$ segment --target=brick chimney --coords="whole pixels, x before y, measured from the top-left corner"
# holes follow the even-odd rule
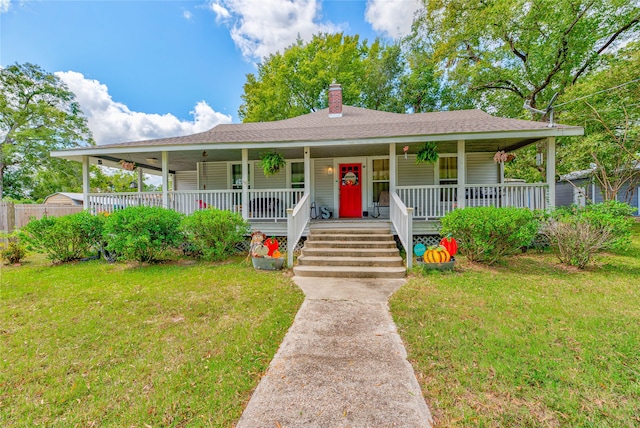
[[[340,84],[334,83],[329,86],[329,91],[328,95],[329,99],[329,117],[332,118],[342,117],[342,88]]]

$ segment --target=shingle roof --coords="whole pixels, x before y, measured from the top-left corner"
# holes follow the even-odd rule
[[[348,106],[343,106],[342,118],[329,118],[327,109],[285,120],[269,122],[230,124],[221,124],[205,132],[185,136],[107,145],[101,147],[180,145],[206,143],[230,143],[324,141],[432,135],[537,130],[549,130],[546,123],[523,120],[494,117],[480,110],[466,110],[412,114],[390,113]],[[580,128],[556,124],[556,129],[580,129]]]

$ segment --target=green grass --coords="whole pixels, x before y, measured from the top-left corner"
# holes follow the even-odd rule
[[[461,261],[460,271],[453,273],[416,274],[391,300],[391,309],[430,407],[439,426],[570,426],[605,427],[640,426],[640,224],[634,224],[633,249],[624,253],[607,255],[599,260],[597,265],[585,271],[563,268],[551,254],[528,253],[510,259],[502,266],[487,268]]]
[[[1,267],[0,275],[0,427],[27,426],[230,426],[238,419],[252,392],[271,360],[303,299],[303,295],[286,275],[280,272],[258,272],[236,260],[231,264],[181,263],[136,267],[119,264],[111,265],[98,261],[52,266],[42,259],[33,256],[21,267]]]

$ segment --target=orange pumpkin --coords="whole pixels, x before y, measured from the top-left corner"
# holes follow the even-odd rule
[[[275,250],[272,254],[272,257],[275,258],[280,258],[281,256],[281,254],[279,250]]]

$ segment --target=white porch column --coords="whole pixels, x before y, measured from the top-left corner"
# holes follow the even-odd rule
[[[137,179],[137,185],[138,193],[142,193],[143,191],[143,183],[144,179],[143,172],[143,168],[139,167],[137,169],[138,174]]]
[[[249,209],[249,195],[248,191],[249,183],[249,174],[248,167],[249,169],[248,158],[248,149],[244,148],[242,151],[242,216],[245,220],[248,219]]]
[[[556,146],[555,137],[547,137],[546,170],[546,179],[548,187],[548,196],[549,200],[548,202],[547,209],[551,209],[555,208],[555,184],[556,162]]]
[[[465,208],[465,197],[466,175],[466,144],[465,140],[457,140],[457,170],[458,174],[457,203],[458,208]]]
[[[396,143],[389,143],[389,175],[390,173],[389,180],[389,193],[395,193],[396,189],[397,162],[396,149]]]
[[[90,209],[89,203],[90,181],[90,170],[89,166],[90,164],[88,156],[82,156],[82,172],[83,194],[83,209],[86,210]]]
[[[311,189],[311,175],[310,152],[310,147],[304,147],[304,195],[309,194]]]
[[[169,200],[168,195],[169,187],[168,152],[162,150],[162,184],[163,182],[162,189],[162,206],[165,208],[169,208]]]

